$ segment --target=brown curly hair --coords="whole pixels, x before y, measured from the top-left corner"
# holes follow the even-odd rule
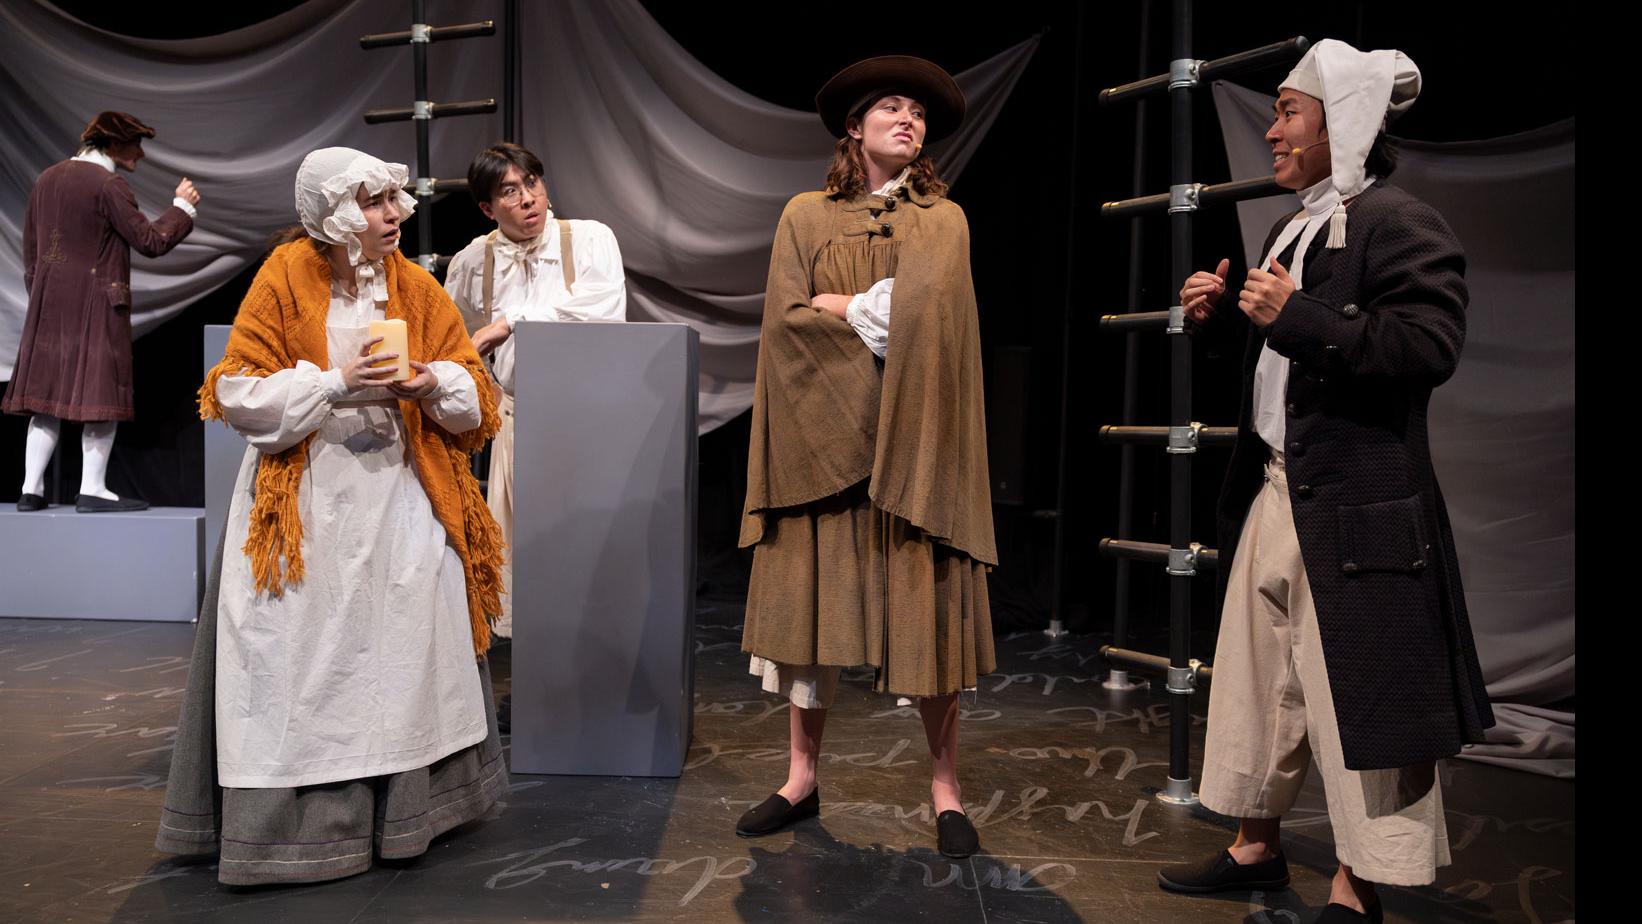
[[[847,134],[838,140],[825,182],[825,192],[831,195],[851,198],[867,193],[868,176],[861,142]],[[911,163],[907,184],[922,196],[944,196],[949,187],[939,176],[933,160],[927,153],[920,153]]]

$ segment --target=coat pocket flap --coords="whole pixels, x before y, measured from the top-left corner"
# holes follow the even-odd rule
[[[1427,568],[1428,548],[1425,535],[1421,498],[1415,495],[1403,499],[1338,508],[1338,528],[1341,571],[1347,574],[1367,572],[1419,572]]]

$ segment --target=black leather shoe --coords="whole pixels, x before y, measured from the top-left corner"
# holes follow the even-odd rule
[[[977,831],[964,813],[956,810],[946,810],[937,815],[937,844],[939,852],[946,857],[957,859],[969,857],[978,850],[979,844]]]
[[[43,496],[38,494],[24,493],[20,497],[16,504],[16,509],[20,512],[31,512],[46,509],[49,505]]]
[[[819,788],[796,804],[792,804],[777,792],[744,814],[737,823],[736,834],[741,837],[759,837],[774,833],[794,823],[819,814]]]
[[[1158,883],[1162,889],[1183,893],[1204,893],[1232,890],[1268,890],[1286,888],[1290,881],[1285,856],[1281,855],[1269,860],[1247,865],[1238,864],[1228,851],[1222,850],[1218,854],[1195,863],[1170,866],[1158,871]]]
[[[1344,905],[1337,903],[1329,903],[1315,920],[1315,924],[1361,924],[1365,922],[1372,924],[1383,924],[1383,909],[1378,900],[1367,908],[1367,913],[1358,912]]]
[[[497,706],[497,722],[499,734],[511,734],[511,710],[512,700],[510,692],[499,700]]]
[[[147,501],[136,498],[121,498],[110,500],[93,495],[79,494],[76,498],[76,511],[82,513],[117,512],[130,512],[148,509],[149,505]]]

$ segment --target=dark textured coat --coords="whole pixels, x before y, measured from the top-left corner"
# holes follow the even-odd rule
[[[54,165],[41,174],[31,193],[24,223],[23,262],[29,302],[16,364],[3,406],[6,413],[43,414],[78,421],[120,421],[133,417],[130,267],[130,249],[154,258],[170,251],[192,230],[193,221],[184,210],[171,205],[152,223],[145,218],[124,178],[94,163],[70,160]]]
[[[1319,625],[1346,767],[1357,770],[1399,767],[1451,755],[1467,742],[1480,741],[1493,719],[1475,651],[1448,517],[1430,459],[1427,420],[1430,392],[1454,373],[1463,343],[1468,292],[1461,244],[1434,208],[1381,181],[1351,202],[1344,249],[1327,250],[1321,233],[1306,254],[1303,283],[1264,332],[1251,324],[1244,359],[1239,431],[1218,509],[1222,575],[1229,573],[1244,519],[1261,484],[1267,446],[1253,428],[1253,381],[1263,344],[1291,361],[1288,382],[1285,451],[1290,501]],[[1288,219],[1282,220],[1266,240],[1267,251]],[[1229,295],[1221,313],[1239,314]]]

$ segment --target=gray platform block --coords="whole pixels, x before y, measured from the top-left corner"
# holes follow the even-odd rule
[[[159,507],[137,512],[108,514],[79,514],[72,505],[19,514],[9,505],[0,511],[0,616],[167,621],[191,621],[197,616],[204,575],[204,511],[200,508]]]
[[[205,421],[205,468],[204,472],[205,502],[205,531],[208,559],[214,558],[216,547],[226,521],[229,503],[238,471],[248,445],[238,433],[221,421]],[[205,325],[203,329],[203,362],[202,377],[223,358],[231,325]],[[214,560],[207,560],[207,566],[213,568],[217,565]]]
[[[679,776],[688,749],[692,715],[696,516],[697,332],[681,323],[519,323],[515,455],[513,705],[511,764],[514,773]]]

